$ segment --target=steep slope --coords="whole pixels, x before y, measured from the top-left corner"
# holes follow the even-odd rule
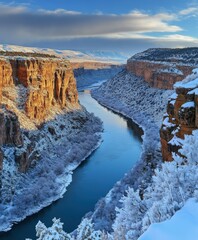
[[[133,73],[137,76],[143,77],[148,82],[150,86],[157,88],[168,89],[173,89],[173,85],[177,82],[183,80],[187,75],[191,74],[192,70],[198,66],[198,48],[171,49],[165,48],[159,49],[149,49],[141,53],[135,55],[127,61],[127,70]]]

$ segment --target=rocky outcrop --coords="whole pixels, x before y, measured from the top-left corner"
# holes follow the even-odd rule
[[[18,119],[18,117],[13,112],[7,111],[6,112],[5,110],[0,112],[0,145],[8,145],[21,146],[23,143],[21,131],[20,126]]]
[[[34,152],[34,142],[30,142],[29,144],[24,144],[21,130],[17,115],[21,111],[30,120],[34,121],[38,125],[44,123],[48,116],[52,107],[55,107],[53,111],[64,109],[73,110],[79,108],[77,88],[76,87],[76,83],[71,65],[68,61],[62,59],[37,57],[33,58],[27,57],[8,56],[10,57],[0,57],[0,101],[1,105],[0,116],[0,146],[8,146],[15,147],[15,160],[19,165],[19,169],[24,173],[28,168],[32,160],[37,158]],[[3,151],[0,151],[0,170],[3,165]],[[15,113],[10,110],[14,107],[11,105],[15,105]],[[3,98],[9,99],[9,101],[3,100]],[[19,86],[22,86],[20,92],[19,91]]]
[[[173,89],[173,86],[176,82],[181,81],[192,72],[192,71],[198,64],[198,48],[186,48],[184,49],[150,49],[144,52],[135,55],[127,61],[127,70],[138,76],[143,77],[150,85],[152,87],[164,89]]]
[[[192,134],[192,131],[198,128],[198,75],[194,69],[193,74],[186,79],[184,83],[179,83],[175,85],[176,89],[176,93],[172,95],[168,103],[167,108],[167,113],[164,117],[164,120],[160,132],[162,148],[162,153],[164,161],[170,161],[174,158],[172,157],[173,153],[180,154],[179,150],[182,146],[182,139],[187,135]]]

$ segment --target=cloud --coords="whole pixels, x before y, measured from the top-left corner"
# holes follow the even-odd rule
[[[58,9],[53,11],[43,10],[31,11],[23,6],[16,7],[0,4],[0,31],[1,33],[0,40],[5,42],[15,38],[15,41],[23,42],[28,41],[42,41],[47,40],[79,38],[94,37],[104,37],[107,35],[110,37],[122,33],[135,33],[164,32],[177,32],[183,30],[178,26],[170,24],[168,23],[176,18],[174,15],[165,13],[150,15],[136,11],[123,15],[101,14],[83,14],[79,12],[65,10],[63,9]]]
[[[184,16],[192,14],[196,14],[197,16],[198,12],[198,7],[192,7],[185,9],[179,12],[179,14]]]
[[[0,3],[0,14],[3,15],[10,15],[21,14],[27,11],[27,7],[23,6],[24,5],[19,6],[15,6],[15,7],[11,5],[4,5]]]
[[[177,47],[198,46],[198,39],[180,34],[183,28],[171,23],[181,21],[181,16],[188,16],[190,12],[196,13],[195,8],[191,8],[185,9],[176,14],[166,13],[150,14],[138,11],[133,11],[126,14],[106,14],[99,12],[92,14],[84,14],[79,12],[62,9],[57,9],[53,11],[42,9],[36,11],[32,11],[28,8],[24,6],[17,6],[0,4],[0,42],[12,44],[18,44],[28,46],[47,47],[65,49],[85,49],[122,50],[127,51],[130,49],[136,49],[132,51],[140,51],[150,47]]]
[[[38,12],[42,14],[43,12],[43,14],[56,15],[75,15],[82,14],[81,12],[75,11],[70,11],[63,9],[57,9],[53,11],[44,9],[39,9]]]

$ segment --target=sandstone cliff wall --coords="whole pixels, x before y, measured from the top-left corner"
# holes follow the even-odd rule
[[[50,111],[50,107],[54,107],[58,110],[63,109],[73,110],[79,108],[77,88],[76,87],[76,83],[71,65],[68,61],[54,58],[50,58],[4,57],[0,57],[0,100],[1,106],[0,111],[0,169],[2,169],[3,163],[3,153],[1,146],[8,146],[15,147],[15,160],[19,165],[19,169],[24,172],[27,170],[33,158],[29,158],[30,154],[33,150],[34,146],[34,142],[28,145],[23,143],[23,135],[17,115],[20,111],[29,121],[35,121],[36,124],[40,125],[45,121]],[[19,86],[22,86],[21,90],[19,92]],[[3,98],[9,99],[4,101]],[[13,108],[16,112],[12,112]]]
[[[179,154],[178,151],[182,146],[182,139],[184,139],[184,135],[192,134],[192,131],[198,128],[198,82],[196,78],[191,84],[178,84],[176,88],[176,93],[172,95],[168,103],[167,108],[167,113],[164,117],[164,120],[160,132],[162,148],[162,153],[164,161],[170,161],[173,159],[172,154],[175,153]]]
[[[148,82],[151,87],[165,89],[173,89],[173,85],[177,82],[183,80],[187,75],[191,74],[192,70],[195,67],[176,64],[174,64],[174,68],[171,64],[167,63],[161,63],[145,61],[138,60],[134,60],[130,59],[127,63],[127,69],[130,73],[131,72],[137,76],[143,77],[144,78],[146,82]]]
[[[26,58],[22,59],[16,59],[0,59],[0,83],[1,87],[0,98],[2,97],[2,91],[3,87],[21,84],[27,89],[27,99],[25,99],[24,109],[27,115],[31,119],[36,119],[41,121],[45,119],[49,109],[53,105],[57,104],[63,108],[67,107],[70,108],[74,108],[78,106],[78,95],[76,87],[76,83],[74,77],[72,67],[68,61],[53,59]]]

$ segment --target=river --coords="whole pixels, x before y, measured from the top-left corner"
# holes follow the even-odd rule
[[[64,228],[68,233],[75,229],[80,222],[82,217],[88,212],[93,210],[96,203],[100,198],[104,197],[117,181],[123,177],[126,172],[130,170],[139,158],[141,153],[141,130],[132,121],[110,111],[98,104],[91,96],[89,92],[82,92],[78,94],[81,104],[85,106],[89,112],[92,112],[102,120],[104,125],[104,131],[102,134],[103,141],[100,147],[95,151],[80,165],[73,175],[73,180],[63,198],[55,202],[50,206],[45,208],[39,212],[27,218],[20,223],[14,226],[12,230],[6,233],[0,234],[0,239],[5,240],[25,240],[25,238],[30,238],[35,239],[35,225],[40,220],[46,224],[46,226],[51,226],[53,217],[60,218],[63,223],[64,221]]]

